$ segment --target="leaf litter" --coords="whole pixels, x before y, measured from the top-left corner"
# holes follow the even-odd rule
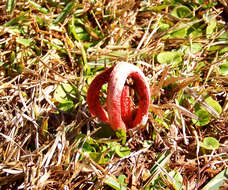
[[[161,1],[135,1],[131,0],[103,1],[99,0],[93,1],[24,1],[2,0],[0,6],[0,75],[0,189],[147,189],[227,189],[227,166],[228,162],[227,147],[228,127],[227,65],[228,61],[227,52],[228,37],[227,18],[227,3],[223,1],[181,1],[177,0]],[[118,135],[106,124],[90,115],[86,101],[87,90],[92,79],[99,73],[121,61],[132,63],[138,66],[144,73],[151,87],[151,99],[149,119],[146,125]],[[106,94],[106,87],[102,86],[100,102],[105,102]]]

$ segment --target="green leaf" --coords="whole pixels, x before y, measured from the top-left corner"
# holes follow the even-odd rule
[[[89,155],[92,160],[101,165],[103,165],[107,164],[110,160],[110,158],[105,157],[105,154],[104,153],[96,152],[90,152]]]
[[[152,6],[151,9],[152,11],[159,12],[167,7],[167,5],[161,5],[159,6]]]
[[[210,19],[210,21],[206,29],[206,34],[207,38],[211,38],[216,28],[216,19],[214,18],[212,19]]]
[[[90,152],[89,155],[90,158],[97,163],[98,163],[101,157],[101,153],[94,152]]]
[[[191,49],[192,53],[196,53],[201,51],[202,49],[202,45],[199,43],[192,43]]]
[[[65,45],[64,44],[61,40],[54,38],[53,40],[52,38],[52,43],[56,45],[57,46],[61,47]]]
[[[46,14],[48,13],[48,9],[47,9],[44,7],[43,7],[37,3],[33,1],[29,0],[29,2],[31,5],[35,7],[43,13]]]
[[[54,93],[54,97],[57,102],[62,103],[69,103],[69,100],[72,100],[73,98],[71,95],[75,96],[77,93],[73,87],[72,85],[65,83],[66,84],[62,84],[58,85]]]
[[[192,15],[191,11],[188,7],[184,6],[178,6],[180,7],[176,7],[171,13],[172,16],[179,18],[184,18],[189,17],[187,18],[192,17]]]
[[[218,174],[203,187],[202,190],[218,190],[225,181],[226,180],[228,179],[228,169],[225,169]]]
[[[182,45],[180,49],[180,51],[182,51],[186,54],[190,53],[194,53],[193,54],[201,51],[202,47],[203,46],[199,43],[193,43],[190,45]]]
[[[6,27],[16,24],[20,21],[23,20],[27,19],[26,18],[25,15],[30,11],[27,11],[21,14],[17,17],[16,18],[11,20],[6,23],[5,24]]]
[[[222,48],[218,45],[214,45],[216,46],[211,46],[206,50],[211,51],[215,51],[220,49]]]
[[[225,48],[222,48],[219,52],[220,55],[224,54],[228,52],[228,47],[223,47]],[[228,42],[226,43],[227,45],[228,43]]]
[[[211,97],[209,96],[205,98],[205,102],[211,106],[218,114],[221,114],[222,112],[222,108],[218,102]]]
[[[185,38],[187,34],[188,28],[190,27],[186,27],[179,29],[172,32],[170,32],[170,37],[168,37],[172,39],[177,38]]]
[[[6,12],[8,13],[12,13],[12,11],[15,5],[15,1],[17,0],[8,0],[7,3],[7,7]]]
[[[30,39],[18,38],[16,40],[17,44],[18,43],[25,46],[26,47],[30,46],[33,42],[34,41]]]
[[[182,62],[182,53],[178,52],[162,52],[158,54],[157,59],[159,63],[164,64],[171,64],[169,63],[177,64]]]
[[[10,59],[10,63],[13,64],[15,60],[16,56],[15,57],[15,52],[13,50],[11,53]]]
[[[120,130],[116,130],[115,133],[117,137],[118,138],[122,140],[122,144],[125,144],[126,142],[127,134],[126,136],[126,131],[123,129],[118,129]]]
[[[118,180],[111,176],[107,176],[104,180],[104,183],[109,186],[116,190],[127,190],[127,188],[119,182],[118,181]]]
[[[204,142],[200,142],[200,147],[204,148],[208,150],[218,149],[219,148],[219,144],[218,140],[212,137],[205,137],[203,141]]]
[[[96,150],[92,143],[88,141],[90,140],[88,138],[87,141],[81,144],[84,145],[82,147],[82,151],[85,152],[89,152],[90,153],[91,152],[95,153],[96,151]],[[99,156],[97,155],[95,156],[94,154],[94,158],[97,157]]]
[[[41,132],[44,137],[46,137],[48,132],[48,118],[47,118],[43,120],[42,121],[41,128]]]
[[[85,41],[89,40],[89,36],[87,32],[83,27],[72,25],[74,24],[69,24],[69,29],[71,34],[72,33],[75,39],[79,42],[78,46],[81,51],[82,55],[83,56],[79,58],[79,62],[83,64],[84,70],[87,76],[88,75],[90,74],[90,68],[87,62],[87,55],[85,47],[86,46],[82,44],[81,41]]]
[[[129,147],[123,147],[119,144],[118,143],[115,147],[115,151],[118,156],[122,158],[123,157],[128,156],[130,154],[130,150]]]
[[[219,70],[222,75],[228,75],[228,60],[227,63],[223,64],[219,66]]]
[[[198,62],[197,64],[194,72],[197,74],[201,73],[203,68],[206,66],[205,62]]]
[[[54,99],[61,104],[58,105],[58,106],[60,110],[67,111],[68,111],[73,108],[75,103],[73,102],[80,102],[81,100],[81,95],[79,98],[78,95],[79,95],[77,91],[72,85],[65,83],[63,84],[58,85],[54,93]]]
[[[194,26],[196,27],[190,27],[189,31],[189,33],[190,31],[189,36],[191,36],[191,38],[194,38],[192,39],[197,38],[203,35],[202,29],[198,26]]]
[[[78,41],[80,40],[84,42],[84,41],[88,41],[90,40],[90,36],[86,30],[86,29],[81,26],[77,25],[70,25],[70,30],[74,36],[77,41]]]
[[[66,18],[68,14],[70,14],[74,6],[75,0],[70,1],[66,6],[65,6],[63,10],[53,23],[53,24],[57,24],[62,21]]]
[[[219,37],[219,41],[227,40],[228,38],[228,32],[226,32],[222,33]]]
[[[198,105],[197,103],[195,107],[194,106],[195,110],[195,115],[198,116],[199,120],[198,121],[194,119],[192,119],[193,123],[197,126],[203,126],[207,125],[210,121],[211,117],[210,119],[210,115],[208,111],[203,108],[203,107]]]
[[[202,45],[199,43],[192,43],[191,50],[192,53],[196,53],[201,51],[202,49]]]
[[[126,184],[125,180],[127,178],[124,174],[120,174],[118,177],[119,182],[123,185],[127,186],[127,182]]]
[[[106,124],[101,123],[97,125],[97,126],[101,128],[93,134],[92,137],[97,138],[95,137],[100,138],[109,138],[113,136],[114,134],[114,132],[110,126]]]
[[[62,53],[67,53],[67,51],[63,48],[62,47],[57,45],[54,43],[49,42],[48,40],[44,39],[44,42],[51,46],[52,47],[56,48],[58,50]]]
[[[73,101],[69,101],[65,103],[60,103],[58,106],[59,109],[63,111],[67,111],[71,110],[74,106],[74,105]]]
[[[175,189],[176,190],[182,190],[183,188],[182,189],[183,178],[181,174],[177,171],[171,170],[173,171],[169,172],[169,174],[174,180],[174,184],[173,185]],[[169,179],[168,177],[167,179]]]
[[[159,23],[159,27],[158,31],[161,32],[168,30],[170,26],[168,25],[170,24],[163,23]]]
[[[44,25],[44,21],[42,20],[43,19],[38,16],[36,16],[36,20],[39,25],[42,26]]]

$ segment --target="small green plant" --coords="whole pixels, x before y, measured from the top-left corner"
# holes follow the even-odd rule
[[[158,54],[157,59],[159,63],[164,64],[180,64],[178,63],[182,62],[182,57],[180,56],[184,55],[180,52],[172,51],[174,52],[162,52]]]
[[[204,142],[200,142],[200,147],[205,149],[208,150],[218,149],[219,148],[219,144],[218,140],[212,137],[205,137],[203,141]]]
[[[227,76],[228,74],[228,61],[225,63],[220,65],[219,70],[221,74]]]
[[[104,181],[104,183],[110,187],[111,187],[116,190],[127,190],[127,188],[121,183],[123,182],[121,182],[117,179],[112,176],[107,176]]]
[[[54,93],[54,99],[57,103],[58,101],[58,108],[63,111],[68,111],[72,110],[75,106],[77,106],[80,101],[82,101],[82,98],[79,93],[76,89],[75,87],[74,87],[70,84],[65,83],[63,84],[58,85]]]
[[[91,159],[98,163],[99,164],[103,165],[109,163],[114,155],[119,157],[122,158],[129,155],[130,154],[130,150],[129,147],[121,145],[120,143],[116,142],[97,140],[96,140],[93,138],[86,138],[86,136],[84,135],[80,135],[77,137],[76,138],[80,140],[79,146],[84,154],[87,153]]]

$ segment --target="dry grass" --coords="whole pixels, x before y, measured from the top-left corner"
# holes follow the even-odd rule
[[[37,3],[46,9],[40,9],[27,1],[10,1],[2,0],[0,4],[0,183],[0,189],[113,189],[108,180],[114,181],[121,184],[121,176],[126,178],[123,185],[128,189],[195,189],[201,189],[223,170],[227,171],[228,157],[227,153],[228,121],[228,82],[227,75],[221,74],[221,65],[228,62],[227,40],[228,36],[227,21],[227,10],[225,1],[219,1],[214,5],[209,6],[210,1],[201,5],[195,1],[188,4],[183,1],[171,1],[164,6],[165,2],[161,1],[136,1],[132,0],[102,1],[75,1],[71,10],[64,11],[65,1],[52,1],[38,0]],[[87,88],[92,77],[105,68],[110,66],[120,61],[125,61],[137,64],[145,73],[151,86],[152,97],[150,118],[146,126],[127,133],[127,142],[123,145],[115,135],[94,135],[99,129],[103,130],[104,125],[96,119],[90,117],[85,100]],[[75,93],[71,93],[73,106],[65,105],[66,111],[54,96],[57,86],[65,83],[71,84],[74,88]],[[208,123],[202,126],[198,126],[191,120],[200,117],[194,109],[196,104],[203,106],[210,116]],[[159,63],[159,53],[168,51],[182,51],[180,62],[176,62],[174,58],[170,63]],[[191,7],[192,17],[179,18],[172,15],[172,11],[179,6],[176,2]],[[188,26],[195,30],[200,27],[202,33],[196,37],[186,34],[183,38],[170,34],[174,31]],[[219,148],[207,150],[199,146],[205,137],[213,137],[219,141]],[[206,94],[213,98],[220,106],[222,110],[219,114],[214,107],[204,100]],[[129,148],[129,153],[121,157],[111,146]],[[216,21],[216,25],[213,29],[210,37],[209,25],[212,18]],[[200,44],[201,48],[195,51],[191,48],[194,43]],[[175,174],[182,176],[182,181],[178,184]],[[189,50],[179,50],[184,47],[190,46]],[[220,188],[227,189],[227,182]],[[222,34],[226,34],[226,38],[219,39]],[[13,7],[6,3],[14,2]],[[161,161],[161,155],[166,156]],[[71,31],[78,31],[76,35]],[[61,13],[64,18],[58,17]],[[76,26],[75,30],[69,29]]]

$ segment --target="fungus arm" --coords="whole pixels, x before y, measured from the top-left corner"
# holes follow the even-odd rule
[[[126,85],[125,85],[122,92],[121,99],[121,115],[122,119],[127,127],[128,128],[132,128],[133,118],[133,104],[129,95],[129,87]]]
[[[133,78],[136,85],[135,89],[139,96],[139,104],[137,112],[135,117],[133,121],[133,127],[135,127],[143,122],[144,123],[146,122],[148,115],[149,106],[150,98],[150,93],[149,86],[143,73],[138,67],[129,63],[123,62],[121,62],[116,65],[111,73],[108,85],[107,106],[107,110],[110,124],[111,126],[114,130],[123,129],[128,129],[128,128],[124,122],[122,117],[121,114],[121,96],[127,77],[131,77]]]
[[[103,85],[108,82],[111,73],[113,69],[113,67],[112,67],[108,69],[96,76],[90,85],[88,89],[87,96],[87,102],[89,110],[92,116],[96,116],[103,121],[107,123],[109,123],[108,115],[104,108],[103,107],[100,102],[100,96],[99,98],[100,91]]]

